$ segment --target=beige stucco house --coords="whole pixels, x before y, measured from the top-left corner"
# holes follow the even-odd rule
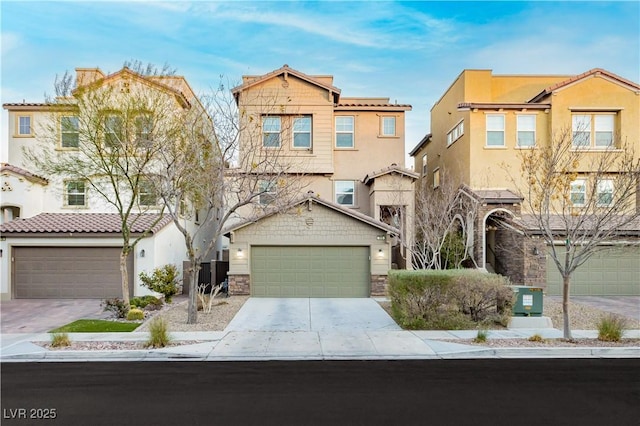
[[[477,220],[470,225],[474,233],[473,257],[478,266],[507,275],[515,283],[545,286],[549,294],[560,294],[562,280],[543,243],[530,240],[513,240],[511,230],[504,229],[500,224],[526,218],[525,200],[518,188],[524,187],[519,170],[522,151],[550,144],[561,134],[573,135],[573,149],[583,150],[588,158],[604,152],[619,152],[626,141],[636,155],[640,155],[640,85],[602,69],[593,69],[579,75],[494,75],[491,70],[465,70],[457,77],[431,109],[431,132],[410,152],[425,190],[432,191],[438,187],[445,175],[470,193],[478,207]],[[640,247],[634,245],[596,254],[576,272],[573,282],[572,295],[640,294]],[[597,196],[601,194],[585,194],[585,185],[577,184],[594,172],[581,164],[571,196],[575,198]],[[625,229],[623,237],[638,242],[639,229]],[[601,185],[604,191],[612,186]],[[635,210],[640,208],[640,203],[636,202]]]
[[[280,213],[248,206],[241,216],[244,220],[229,225],[225,231],[229,237],[229,286],[232,293],[257,296],[314,297],[362,297],[384,293],[387,273],[393,267],[406,267],[407,259],[398,238],[410,238],[412,230],[409,220],[413,207],[413,184],[418,175],[404,168],[405,144],[405,114],[412,106],[390,102],[388,98],[343,97],[330,75],[308,75],[286,65],[265,75],[243,77],[242,84],[232,90],[244,122],[240,142],[241,158],[249,151],[257,158],[277,151],[276,161],[287,166],[283,179],[295,176],[302,184]],[[278,187],[274,186],[272,195],[262,198],[266,204],[278,198]],[[240,171],[249,173],[262,162],[255,160]]]

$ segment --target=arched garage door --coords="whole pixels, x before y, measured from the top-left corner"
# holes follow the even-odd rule
[[[370,274],[369,247],[282,246],[252,246],[251,251],[251,296],[263,297],[368,297],[370,293]]]
[[[119,260],[121,248],[115,247],[13,247],[12,283],[15,298],[95,298],[102,299],[122,296]],[[128,258],[128,265],[130,288],[133,288],[133,255]]]
[[[640,295],[640,247],[616,247],[596,253],[573,273],[571,283],[570,294],[578,296]],[[548,254],[547,259],[547,294],[552,295],[562,295],[562,279],[552,258]]]

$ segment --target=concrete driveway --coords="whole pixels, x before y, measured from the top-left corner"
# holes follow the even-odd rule
[[[640,296],[576,296],[570,295],[570,302],[584,305],[594,307],[603,311],[619,315],[625,316],[632,319],[640,320]],[[555,301],[562,302],[562,296],[545,296]]]
[[[45,332],[81,318],[104,318],[109,315],[100,308],[101,299],[15,299],[7,301],[0,302],[0,326],[2,334],[23,333],[36,333]]]
[[[224,331],[383,331],[402,330],[374,299],[366,298],[249,298]]]

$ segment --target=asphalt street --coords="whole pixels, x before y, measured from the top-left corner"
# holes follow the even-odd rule
[[[116,424],[153,425],[421,425],[429,424],[440,425],[637,425],[640,414],[640,359],[498,359],[383,361],[329,361],[183,362],[1,363],[1,387],[2,425],[112,425]]]

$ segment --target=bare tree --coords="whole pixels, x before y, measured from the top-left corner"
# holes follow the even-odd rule
[[[74,89],[72,97],[60,97],[49,103],[49,116],[42,128],[35,131],[41,143],[34,149],[25,151],[25,157],[43,174],[72,182],[87,195],[93,192],[120,216],[123,245],[120,257],[120,266],[122,277],[122,297],[128,308],[129,302],[129,285],[126,259],[141,239],[145,237],[162,218],[162,208],[157,208],[155,200],[149,198],[149,185],[148,176],[161,148],[172,144],[177,132],[174,117],[183,107],[176,97],[176,93],[163,91],[135,73],[126,78],[105,84],[94,83]],[[56,93],[64,95],[75,85],[67,73],[60,79],[56,79]],[[138,235],[132,234],[132,228],[144,230]],[[153,216],[141,215],[151,212]]]
[[[569,299],[572,274],[595,253],[606,248],[603,243],[625,244],[624,233],[631,228],[636,229],[640,223],[640,208],[637,204],[638,188],[640,184],[640,161],[631,147],[618,141],[616,146],[594,151],[580,147],[579,133],[566,129],[554,136],[551,143],[521,152],[520,176],[513,181],[525,197],[525,204],[528,215],[523,216],[524,224],[528,234],[534,234],[541,237],[549,247],[551,257],[563,279],[563,338],[571,339],[569,316]]]
[[[440,181],[436,188],[431,187],[425,178],[419,181],[416,191],[416,198],[415,215],[413,219],[415,234],[415,241],[408,249],[412,256],[414,266],[419,269],[434,269],[461,268],[464,261],[472,261],[471,252],[473,245],[473,227],[477,214],[477,201],[462,187],[457,187],[447,170],[440,168]],[[462,243],[455,252],[449,252],[452,248],[451,244],[456,238]]]
[[[180,126],[182,130],[176,144],[165,146],[161,153],[161,159],[158,172],[155,176],[157,188],[168,213],[184,237],[188,260],[189,296],[187,323],[192,324],[197,322],[198,277],[201,263],[208,257],[223,234],[223,228],[231,221],[243,220],[265,211],[278,211],[301,191],[303,184],[299,173],[300,163],[291,161],[283,154],[283,146],[264,148],[261,119],[238,107],[235,100],[223,83],[210,96],[202,97],[206,108],[199,112],[184,115]],[[272,97],[263,97],[261,114],[276,113],[281,110]],[[184,222],[185,217],[195,218],[195,214],[199,217],[194,226],[187,226]],[[282,128],[279,136],[284,139],[290,129]]]

